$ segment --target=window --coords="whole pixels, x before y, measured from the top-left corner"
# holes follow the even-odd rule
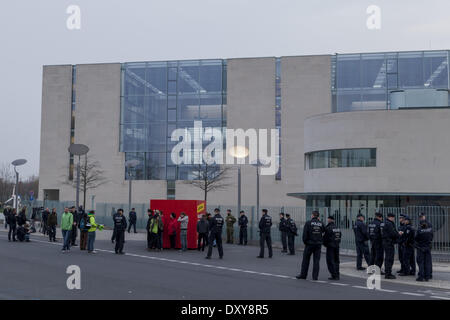
[[[342,149],[321,151],[313,152],[305,154],[307,167],[306,169],[337,168],[352,167],[376,167],[376,148],[362,148],[360,149]]]

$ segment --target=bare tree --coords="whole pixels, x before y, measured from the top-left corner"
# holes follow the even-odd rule
[[[0,165],[0,202],[2,203],[5,201],[9,199],[12,194],[14,185],[14,177],[11,168],[9,164],[4,163]]]
[[[204,164],[200,165],[196,165],[192,173],[193,175],[193,180],[187,180],[183,182],[188,184],[200,189],[204,192],[204,200],[206,203],[207,199],[208,192],[216,190],[223,190],[231,184],[225,181],[228,179],[227,175],[229,171],[230,167],[221,166],[217,165],[211,165]]]
[[[102,185],[108,182],[104,175],[104,172],[101,168],[100,163],[91,159],[88,155],[84,155],[84,164],[83,161],[80,165],[80,188],[83,193],[83,208],[87,207],[86,206],[86,199],[88,190],[92,190],[97,188]],[[76,177],[72,180],[66,180],[65,183],[72,186],[75,189],[77,185]]]

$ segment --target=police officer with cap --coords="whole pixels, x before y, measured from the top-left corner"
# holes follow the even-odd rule
[[[392,267],[394,262],[395,252],[395,244],[399,238],[399,234],[394,223],[395,219],[395,215],[390,212],[384,222],[380,225],[384,251],[385,251],[385,279],[397,279],[392,273]]]
[[[431,226],[424,219],[419,222],[419,227],[415,236],[415,242],[418,268],[419,268],[418,277],[415,281],[429,281],[432,277],[432,262],[431,249],[433,237],[433,230]]]
[[[340,261],[339,256],[339,248],[342,236],[341,230],[335,225],[335,220],[333,216],[329,216],[327,221],[328,223],[325,228],[325,232],[323,240],[323,243],[326,248],[326,258],[327,266],[331,276],[328,280],[339,280],[340,277],[339,268]]]
[[[290,218],[290,214],[286,213],[286,223],[288,230],[288,247],[289,251],[288,255],[295,255],[295,236],[298,236],[297,229],[297,227],[294,220]]]
[[[223,259],[222,233],[223,226],[224,224],[224,220],[220,213],[220,209],[215,207],[214,211],[215,215],[211,218],[210,219],[210,230],[208,242],[209,246],[207,256],[204,258],[209,259],[211,259],[214,242],[215,240],[219,255],[219,259]]]
[[[415,231],[411,224],[410,218],[408,216],[404,216],[403,219],[404,226],[403,230],[399,232],[402,245],[402,255],[403,253],[402,262],[402,271],[398,276],[406,276],[415,275],[416,269],[414,257],[414,247]],[[400,257],[400,250],[399,255]]]
[[[383,248],[381,232],[381,224],[383,219],[383,215],[379,212],[375,212],[375,218],[368,226],[368,231],[371,244],[370,261],[370,265],[374,265],[378,266],[381,270],[383,263],[384,258],[383,255]],[[382,276],[385,272],[381,272]]]
[[[362,267],[362,263],[363,255],[367,265],[370,265],[370,256],[368,244],[369,237],[368,235],[367,226],[364,221],[364,216],[360,212],[357,216],[357,220],[354,226],[355,240],[357,255],[356,264],[357,262],[357,270],[366,270]]]
[[[127,223],[126,218],[123,214],[123,209],[118,209],[117,213],[116,213],[113,218],[114,222],[115,242],[116,240],[115,247],[115,253],[118,254],[124,254],[123,249],[125,237],[125,231],[127,227]]]
[[[319,211],[313,211],[312,213],[311,220],[307,221],[304,226],[302,238],[305,248],[303,253],[303,257],[301,269],[301,273],[295,278],[300,279],[306,279],[307,277],[310,261],[311,255],[313,255],[313,272],[312,276],[313,280],[318,280],[320,265],[321,247],[323,243],[323,236],[325,229],[322,222],[319,219]]]
[[[259,258],[264,258],[264,244],[266,241],[268,248],[269,259],[270,257],[271,259],[273,254],[272,250],[271,233],[272,219],[268,214],[268,210],[266,209],[262,209],[263,214],[261,218],[259,223],[260,241],[260,254],[256,257]]]
[[[430,221],[426,219],[426,217],[425,212],[424,214],[423,212],[419,214],[419,224],[420,226],[422,222],[428,223],[426,224],[429,226],[427,227],[432,229],[433,227]],[[430,269],[431,267],[431,272],[430,279],[432,279],[432,261],[430,261],[431,266]]]

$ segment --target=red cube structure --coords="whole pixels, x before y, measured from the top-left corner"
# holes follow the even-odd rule
[[[168,225],[170,220],[170,216],[172,212],[176,214],[176,219],[180,218],[180,213],[183,212],[189,217],[187,235],[187,245],[188,249],[197,249],[197,223],[202,214],[206,213],[206,202],[201,200],[170,200],[150,199],[150,208],[153,210],[157,210],[162,211],[162,217],[164,226],[163,235],[163,248],[170,248],[170,241],[168,231]],[[176,248],[181,248],[180,235],[180,227],[178,222],[176,244]]]

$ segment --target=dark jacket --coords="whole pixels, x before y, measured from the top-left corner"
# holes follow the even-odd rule
[[[21,211],[17,217],[17,224],[20,226],[24,225],[26,222],[26,215],[24,211]]]
[[[135,211],[130,211],[129,214],[129,219],[130,223],[136,223],[137,219],[137,215]]]
[[[57,215],[56,213],[52,213],[48,216],[47,221],[48,226],[56,226],[57,224]]]
[[[302,240],[305,245],[322,245],[323,241],[323,234],[325,230],[325,229],[322,222],[317,218],[313,218],[305,223],[304,227],[303,232]]]
[[[385,219],[384,223],[380,224],[382,238],[383,242],[383,245],[394,245],[397,241],[399,237],[399,236],[398,232],[394,223],[387,219]]]
[[[404,233],[402,236],[404,236],[404,240],[403,245],[406,247],[413,247],[414,245],[415,239],[415,235],[416,233],[414,228],[409,224],[405,224]]]
[[[261,218],[259,223],[259,227],[260,233],[270,234],[272,223],[272,219],[268,214],[264,214]]]
[[[286,221],[287,228],[290,235],[298,236],[298,230],[294,220],[290,218],[289,217]]]
[[[354,229],[355,237],[355,241],[358,242],[364,242],[369,240],[369,236],[367,230],[367,225],[363,222],[359,220],[357,220],[353,228]]]
[[[382,222],[380,220],[376,219],[374,219],[368,226],[368,234],[371,241],[372,242],[381,242],[382,239],[381,234],[381,230],[380,226]]]
[[[50,212],[46,210],[45,209],[42,213],[42,220],[43,222],[47,222],[48,218],[48,217],[50,214]]]
[[[15,226],[17,223],[17,216],[14,214],[10,213],[8,216],[8,224],[11,226]]]
[[[427,225],[427,227],[425,228],[419,227],[419,228],[416,233],[415,238],[415,247],[422,250],[430,250],[432,245],[433,235],[433,229]]]
[[[289,230],[287,226],[287,220],[285,218],[281,218],[279,224],[279,231],[282,232],[288,232]]]
[[[224,219],[223,218],[220,214],[217,214],[210,218],[210,233],[213,234],[221,234],[224,223]]]
[[[247,228],[248,223],[248,219],[246,215],[243,215],[239,217],[238,222],[239,227],[243,228]]]
[[[330,222],[325,228],[325,231],[323,239],[323,242],[324,246],[334,248],[339,248],[342,236],[341,229],[337,228],[334,222]]]
[[[203,234],[208,233],[209,229],[209,224],[207,220],[201,219],[197,224],[197,232],[201,234]]]
[[[114,222],[114,230],[117,231],[125,231],[127,226],[127,224],[126,219],[124,215],[120,215],[117,213],[116,213],[113,218]]]

